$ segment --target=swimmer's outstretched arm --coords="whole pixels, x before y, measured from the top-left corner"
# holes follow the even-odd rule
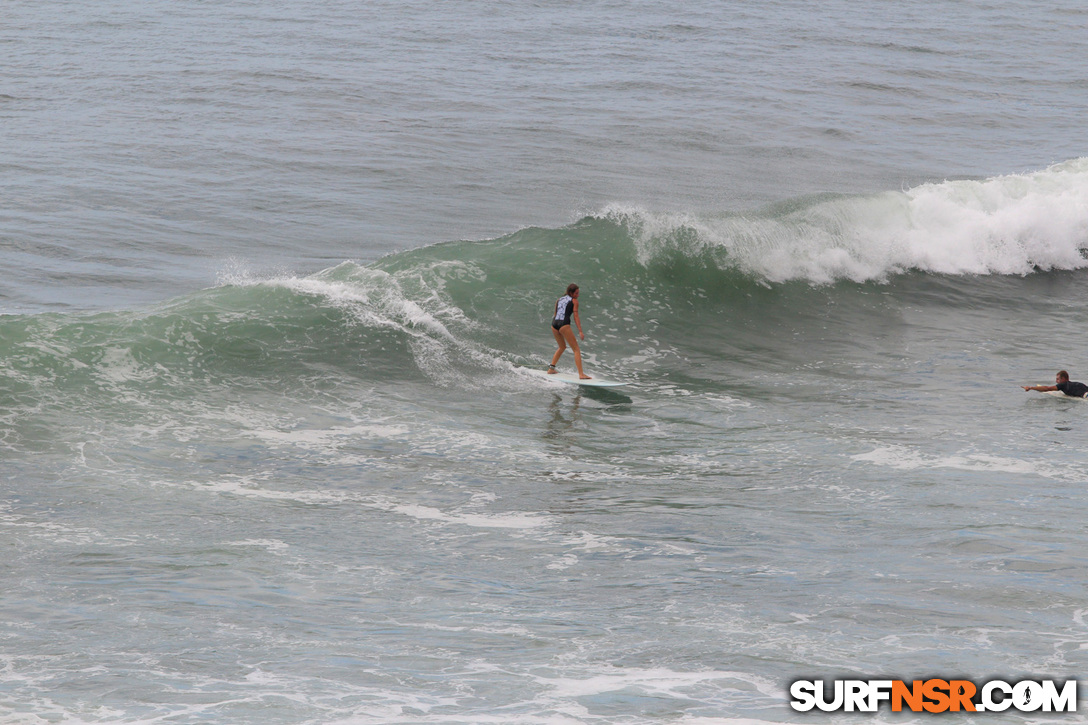
[[[1032,391],[1047,392],[1059,390],[1056,386],[1052,385],[1037,385],[1035,386],[1020,386],[1026,391]]]

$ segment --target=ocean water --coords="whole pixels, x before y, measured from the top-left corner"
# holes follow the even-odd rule
[[[1075,2],[732,3],[580,2],[79,1],[4,5],[0,33],[0,723],[707,723],[908,722],[904,715],[797,714],[788,705],[788,685],[801,677],[1081,678],[1088,660],[1088,403],[1022,391],[1063,369],[1088,380],[1088,150],[1088,9]],[[570,281],[579,283],[587,371],[629,383],[618,390],[580,389],[535,376],[555,349],[546,321]],[[1085,722],[1083,714],[944,715],[942,722]]]

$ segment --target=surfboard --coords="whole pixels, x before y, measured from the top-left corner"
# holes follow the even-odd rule
[[[1054,397],[1061,398],[1069,400],[1078,400],[1084,402],[1088,402],[1088,398],[1081,397],[1069,396],[1061,391],[1054,390],[1056,391],[1039,391],[1046,395]]]
[[[626,382],[611,380],[599,377],[594,374],[589,380],[584,380],[579,378],[577,373],[560,372],[548,375],[546,371],[540,370],[532,369],[529,371],[536,375],[553,381],[577,385],[585,387],[618,387],[627,385]]]

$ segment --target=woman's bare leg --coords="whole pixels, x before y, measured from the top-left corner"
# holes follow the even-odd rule
[[[566,325],[559,331],[562,335],[566,342],[572,349],[574,353],[576,367],[578,371],[580,379],[591,379],[591,376],[586,375],[583,370],[582,359],[579,345],[570,325]]]
[[[554,327],[550,327],[551,331],[557,342],[558,348],[553,357],[548,370],[548,374],[553,374],[557,372],[555,366],[566,348],[566,343],[562,335]]]

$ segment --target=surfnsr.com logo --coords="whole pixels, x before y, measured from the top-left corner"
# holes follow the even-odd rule
[[[1072,679],[1060,684],[1054,680],[1025,680],[1013,683],[993,679],[978,686],[973,681],[934,679],[906,681],[869,679],[865,680],[797,680],[790,685],[791,706],[795,711],[805,712],[817,709],[822,711],[875,712],[886,703],[893,712],[907,711],[935,713],[954,712],[1001,712],[1012,709],[1022,712],[1077,712],[1077,681]]]

